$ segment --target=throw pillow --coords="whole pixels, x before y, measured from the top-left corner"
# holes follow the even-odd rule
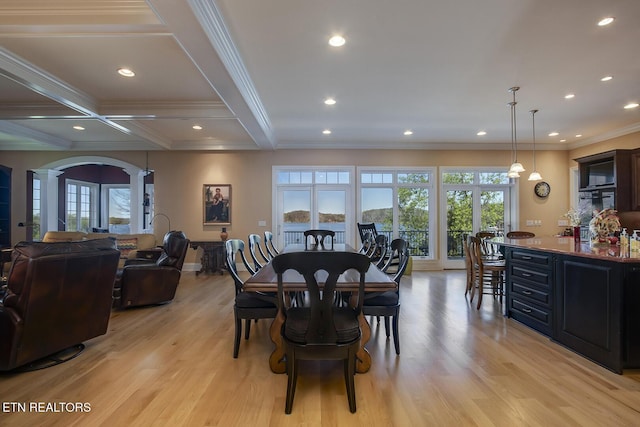
[[[116,245],[121,254],[121,258],[127,258],[130,252],[137,249],[137,238],[132,238],[128,239],[116,239]]]

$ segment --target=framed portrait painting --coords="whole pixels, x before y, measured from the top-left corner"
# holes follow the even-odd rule
[[[203,184],[203,211],[204,225],[231,225],[231,185],[227,184]]]

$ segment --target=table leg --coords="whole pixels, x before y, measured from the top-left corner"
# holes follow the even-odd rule
[[[269,363],[272,372],[279,374],[286,373],[286,367],[285,356],[281,332],[282,325],[284,324],[284,314],[279,310],[271,325],[270,330],[270,338],[275,345],[275,349],[270,356]]]
[[[363,313],[361,313],[359,317],[359,321],[361,330],[361,335],[360,346],[356,354],[357,358],[356,365],[356,373],[364,373],[368,372],[371,366],[371,356],[365,346],[369,340],[371,336],[371,331],[370,326]]]

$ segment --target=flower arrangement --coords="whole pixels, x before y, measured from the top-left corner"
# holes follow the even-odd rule
[[[621,227],[619,218],[615,209],[604,209],[593,217],[589,224],[589,228],[591,235],[595,238],[605,239],[608,236],[616,232],[620,231]]]
[[[580,216],[581,218],[581,213],[573,208],[570,208],[564,216],[564,217],[568,219],[570,225],[575,227],[580,225],[581,221]]]

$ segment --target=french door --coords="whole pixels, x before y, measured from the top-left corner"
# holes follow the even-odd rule
[[[336,232],[335,243],[349,243],[352,230],[353,217],[350,207],[350,190],[342,186],[321,185],[323,186],[279,186],[277,191],[275,239],[278,247],[283,248],[289,244],[304,243],[304,231],[308,229],[329,229]]]
[[[464,254],[462,248],[463,239],[469,234],[474,234],[482,230],[494,231],[498,236],[510,228],[511,216],[515,214],[511,204],[511,186],[507,178],[500,173],[469,171],[443,173],[443,197],[441,221],[441,250],[444,268],[464,268]]]

